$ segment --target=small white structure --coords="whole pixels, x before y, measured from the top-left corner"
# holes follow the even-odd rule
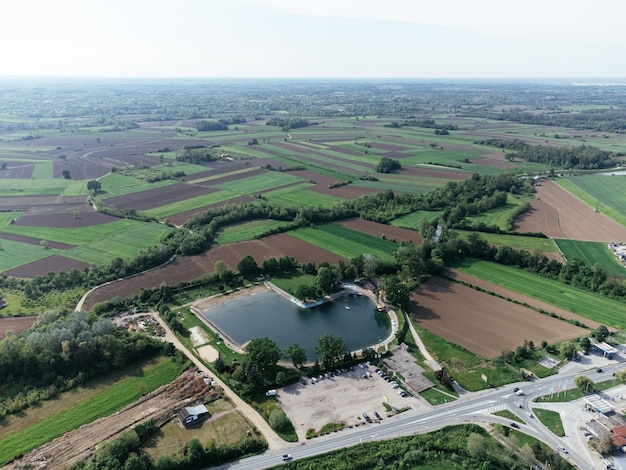
[[[208,410],[205,405],[199,405],[192,407],[186,407],[180,410],[177,414],[177,416],[181,423],[185,427],[189,427],[202,422],[210,418],[210,414]]]

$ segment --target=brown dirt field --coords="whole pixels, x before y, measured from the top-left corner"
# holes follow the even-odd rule
[[[555,343],[587,335],[587,330],[537,312],[533,310],[473,289],[457,283],[440,278],[433,278],[412,293],[412,318],[421,326],[443,338],[485,358],[496,358],[506,349],[513,350],[527,340],[539,344],[544,340]]]
[[[481,288],[490,291],[519,302],[523,302],[535,308],[544,310],[544,311],[555,314],[567,320],[576,320],[585,325],[594,329],[602,324],[547,303],[531,298],[489,282],[485,281],[481,279],[461,272],[456,270],[448,270],[447,274],[457,280],[462,281]]]
[[[22,469],[29,465],[34,468],[59,469],[65,469],[80,460],[86,459],[96,451],[96,447],[114,440],[137,425],[153,418],[158,425],[168,422],[179,409],[196,401],[210,401],[209,396],[215,393],[205,385],[200,376],[193,369],[183,373],[179,378],[149,394],[115,414],[95,421],[69,432],[58,438],[36,449],[24,457],[15,461],[5,468],[12,469]]]
[[[229,175],[203,182],[195,183],[195,185],[200,186],[209,186],[211,187],[226,183],[260,175],[268,172],[269,171],[261,168],[257,168],[251,170],[244,173]]]
[[[370,221],[358,218],[350,219],[338,222],[340,225],[378,237],[386,236],[384,237],[389,240],[394,240],[398,242],[411,241],[418,247],[422,241],[422,237],[420,233],[416,231]]]
[[[495,152],[484,155],[483,157],[471,159],[470,162],[478,165],[496,168],[499,169],[515,169],[516,167],[515,163],[508,162],[504,160],[504,153]]]
[[[308,191],[312,191],[317,193],[329,195],[345,199],[355,199],[363,195],[373,194],[381,191],[373,188],[367,188],[361,187],[356,184],[352,184],[334,188],[330,188],[318,185],[305,189]]]
[[[147,210],[215,192],[216,190],[204,186],[181,183],[171,185],[107,199],[103,200],[106,206],[112,206],[120,208],[133,208],[142,211]]]
[[[618,224],[589,206],[560,187],[554,182],[549,180],[542,182],[540,186],[536,186],[538,200],[531,202],[532,210],[522,216],[516,224],[516,229],[520,231],[535,232],[541,232],[550,237],[599,242],[620,242],[626,240],[626,228]]]
[[[46,274],[49,272],[57,273],[63,271],[68,271],[72,269],[82,270],[90,265],[89,264],[81,261],[76,260],[59,255],[52,255],[52,256],[9,270],[5,272],[7,275],[22,278],[31,278],[40,274]]]
[[[42,239],[40,239],[29,237],[12,234],[4,233],[0,233],[0,239],[9,240],[24,243],[36,245],[40,245]],[[57,242],[49,241],[48,244],[49,247],[64,250],[74,248],[74,245],[71,245]]]
[[[31,327],[33,323],[37,320],[38,316],[36,315],[31,315],[27,316],[22,316],[0,317],[0,341],[6,336],[6,331],[11,331],[16,334],[21,333]]]
[[[286,234],[278,234],[259,240],[247,241],[219,246],[202,255],[183,258],[178,259],[164,267],[144,274],[112,283],[96,289],[85,302],[85,309],[90,310],[95,304],[109,299],[115,296],[126,297],[132,296],[142,288],[148,289],[160,286],[162,282],[171,286],[183,281],[189,281],[214,271],[215,263],[219,260],[224,261],[230,270],[237,271],[237,265],[242,258],[248,254],[254,257],[259,265],[266,259],[273,257],[290,256],[302,263],[312,262],[316,264],[326,261],[332,264],[337,264],[339,260],[348,261],[344,258]]]
[[[8,166],[6,170],[0,171],[0,178],[5,179],[31,179],[35,168],[35,164],[20,164],[13,166],[15,164]]]
[[[83,197],[83,202],[77,203],[71,203],[71,202],[59,204],[35,205],[28,207],[27,212],[14,221],[16,226],[48,227],[65,228],[73,228],[104,224],[119,220],[118,218],[103,214],[97,212],[85,202]],[[74,218],[74,212],[78,212],[79,218]]]

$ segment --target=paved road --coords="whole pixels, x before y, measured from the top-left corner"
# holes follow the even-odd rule
[[[507,409],[517,414],[526,424],[519,425],[522,431],[544,442],[555,450],[559,444],[567,445],[565,441],[556,436],[544,426],[534,416],[528,417],[527,412],[533,399],[548,394],[557,387],[562,387],[567,382],[569,388],[573,388],[573,379],[579,375],[586,375],[593,379],[598,379],[597,373],[594,369],[585,372],[575,371],[531,382],[523,382],[476,393],[469,393],[453,403],[438,406],[436,409],[425,412],[419,412],[412,410],[385,420],[380,424],[373,424],[314,439],[294,446],[287,451],[275,452],[268,451],[264,454],[221,466],[220,469],[244,470],[262,469],[274,466],[282,462],[281,454],[288,451],[295,459],[307,457],[346,447],[357,445],[364,442],[430,432],[450,424],[498,422],[507,426],[509,420],[490,414],[492,410]],[[570,453],[562,455],[577,468],[582,469],[600,468],[583,449],[567,447]],[[603,367],[605,377],[622,368],[623,364],[616,364]],[[518,396],[512,391],[515,386],[523,389],[524,396]],[[520,402],[524,408],[516,407],[515,402]],[[554,403],[554,408],[558,408],[560,404]]]

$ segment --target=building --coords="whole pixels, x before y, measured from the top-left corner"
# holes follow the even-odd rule
[[[206,406],[202,405],[191,407],[186,407],[180,410],[177,414],[178,419],[183,426],[187,428],[200,423],[210,418],[210,414]]]

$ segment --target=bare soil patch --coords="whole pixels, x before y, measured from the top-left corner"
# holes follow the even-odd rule
[[[204,361],[211,364],[215,362],[219,357],[219,353],[212,345],[206,345],[196,349]]]
[[[35,168],[35,164],[11,164],[4,170],[0,172],[0,178],[5,179],[31,179]]]
[[[91,207],[85,203],[76,204],[68,203],[66,204],[51,204],[44,206],[30,207],[25,214],[15,220],[15,226],[21,226],[71,228],[85,227],[95,225],[99,225],[119,220],[117,218],[97,212]]]
[[[419,325],[449,341],[459,345],[485,358],[496,358],[505,349],[513,350],[527,340],[540,344],[544,340],[550,343],[556,343],[587,335],[587,330],[537,312],[531,309],[493,296],[442,278],[433,278],[418,288],[412,295],[411,309],[413,318]]]
[[[20,316],[0,317],[0,341],[6,336],[7,331],[11,331],[16,334],[22,333],[23,332],[32,326],[33,323],[37,320],[38,316],[36,315],[31,315],[27,316]]]
[[[398,242],[411,241],[418,247],[422,241],[422,237],[420,233],[416,231],[375,222],[357,218],[353,218],[338,222],[338,224],[364,233],[378,237],[383,237],[389,240],[394,240]]]
[[[615,222],[586,204],[560,187],[554,182],[549,180],[536,187],[538,200],[531,203],[533,210],[522,216],[516,224],[518,231],[541,232],[550,237],[601,242],[616,242],[626,240],[626,228]]]
[[[35,238],[12,234],[6,233],[0,233],[0,239],[8,240],[13,241],[35,245],[40,245],[42,239]],[[74,248],[74,245],[71,245],[58,242],[48,241],[48,247],[53,248],[64,250]]]
[[[286,234],[278,234],[259,240],[247,241],[224,245],[215,248],[202,255],[182,258],[178,259],[162,268],[103,286],[95,290],[86,301],[85,308],[89,310],[97,303],[107,300],[115,296],[126,297],[132,296],[142,288],[148,289],[158,287],[163,283],[172,286],[182,281],[189,281],[214,271],[215,263],[220,260],[224,261],[229,269],[237,271],[237,265],[245,255],[251,255],[259,265],[266,259],[274,257],[290,256],[302,263],[312,262],[317,265],[324,261],[335,264],[340,260],[347,262],[348,260],[335,254]]]
[[[479,287],[483,289],[514,300],[521,303],[523,302],[537,309],[543,310],[547,312],[552,313],[567,320],[575,320],[591,328],[595,329],[601,325],[600,323],[565,310],[544,302],[523,295],[516,292],[459,271],[450,269],[446,273],[457,280]]]
[[[499,169],[512,169],[516,168],[515,164],[504,159],[504,152],[493,152],[484,155],[484,156],[469,160],[473,163],[483,166],[491,167]]]
[[[31,278],[37,275],[52,272],[57,273],[63,271],[68,271],[72,269],[82,270],[90,265],[89,264],[81,261],[76,260],[59,255],[52,255],[52,256],[23,265],[10,270],[6,271],[6,275],[22,278]]]
[[[79,460],[89,458],[95,451],[97,445],[113,440],[137,425],[150,419],[154,419],[159,426],[168,421],[181,408],[198,400],[204,402],[210,401],[217,392],[207,387],[201,376],[192,369],[183,373],[179,378],[149,394],[115,414],[96,421],[69,432],[47,444],[43,445],[26,456],[12,463],[8,468],[15,469],[25,468],[28,464],[36,468],[44,464],[47,469],[66,469]]]

